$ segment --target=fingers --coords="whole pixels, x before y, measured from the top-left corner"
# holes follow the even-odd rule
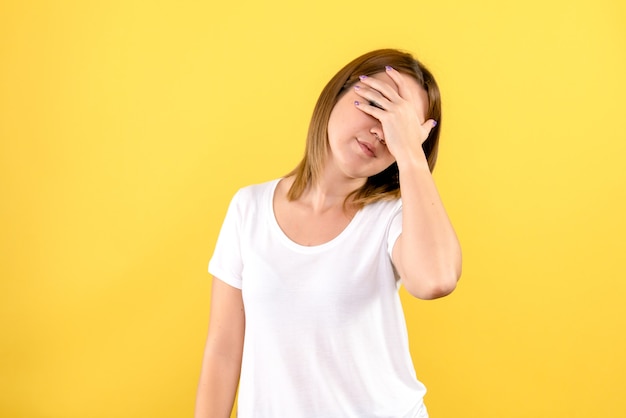
[[[395,84],[398,90],[398,93],[400,97],[408,98],[410,95],[410,91],[408,91],[405,81],[401,76],[399,72],[390,66],[385,66],[385,72],[391,79]]]
[[[364,92],[369,92],[373,93],[367,99],[376,101],[380,104],[382,99],[392,102],[397,102],[401,98],[398,93],[392,85],[376,78],[363,75],[359,77],[361,81],[355,87],[357,91],[360,90]],[[394,83],[393,79],[391,83]]]
[[[358,100],[354,102],[355,107],[367,114],[380,121],[384,117],[385,111],[379,103],[367,100],[363,101]]]
[[[423,143],[438,124],[434,119],[426,119],[424,110],[427,106],[428,98],[426,91],[410,78],[410,76],[404,75],[390,67],[386,67],[383,73],[378,73],[374,76],[361,76],[359,81],[354,86],[354,91],[357,96],[354,105],[360,110],[378,120],[382,125],[386,133],[392,137],[419,138]]]
[[[355,102],[355,105],[363,109],[368,109],[375,113],[379,113],[389,109],[390,103],[388,99],[378,91],[365,85],[361,85],[357,84],[354,88],[355,93],[363,99]],[[380,112],[375,112],[378,110]]]
[[[437,125],[437,121],[432,119],[429,119],[423,123],[422,126],[422,132],[424,132],[421,142],[424,143],[428,138],[432,132],[433,130]]]
[[[428,95],[425,89],[416,82],[411,76],[401,73],[390,66],[386,66],[382,77],[377,76],[361,78],[361,84],[380,92],[380,94],[386,97],[391,103],[399,103],[406,102],[411,103],[414,107],[421,124],[424,124],[426,110],[428,107]]]

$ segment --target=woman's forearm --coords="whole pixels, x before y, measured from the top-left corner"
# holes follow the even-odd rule
[[[208,335],[204,351],[201,371],[196,400],[195,418],[229,418],[232,410],[241,372],[241,368],[245,323],[245,316],[241,290],[232,287],[214,277],[212,286],[211,309]]]
[[[461,251],[458,239],[444,207],[425,159],[399,162],[400,184],[403,206],[402,233],[394,249],[394,263],[402,278],[404,286],[412,295],[424,299],[431,299],[444,296],[453,291],[461,273]]]
[[[229,418],[232,410],[239,380],[241,362],[234,358],[221,355],[210,352],[210,347],[207,347],[205,354],[197,393],[195,409],[195,418]]]

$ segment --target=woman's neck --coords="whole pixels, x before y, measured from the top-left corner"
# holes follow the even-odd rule
[[[349,179],[345,177],[331,175],[328,170],[324,170],[321,177],[315,182],[311,184],[307,187],[299,200],[311,208],[314,212],[319,213],[334,209],[340,208],[350,209],[350,201],[346,202],[346,198],[352,193],[363,185],[365,181],[364,179]]]

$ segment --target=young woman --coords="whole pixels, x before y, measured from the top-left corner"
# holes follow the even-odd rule
[[[416,298],[431,299],[448,295],[455,287],[461,271],[461,249],[431,176],[436,161],[441,118],[439,89],[431,73],[410,55],[396,50],[377,50],[359,57],[340,70],[325,87],[315,107],[308,134],[305,156],[295,170],[284,178],[240,189],[231,201],[209,268],[213,278],[210,322],[196,404],[196,417],[229,418],[238,386],[238,417],[312,418],[347,417],[363,418],[378,417],[397,418],[428,417],[423,401],[425,387],[417,380],[409,351],[406,326],[398,293],[400,283]]]

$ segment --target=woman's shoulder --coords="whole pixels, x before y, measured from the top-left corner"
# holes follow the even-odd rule
[[[368,212],[374,216],[379,216],[383,214],[388,213],[392,214],[401,211],[402,205],[402,200],[399,198],[394,198],[392,199],[385,199],[370,203],[364,206],[364,211]]]
[[[273,180],[267,181],[260,183],[248,185],[238,189],[233,198],[233,202],[237,202],[238,205],[254,205],[266,201],[271,198],[280,179],[275,179]]]
[[[251,184],[239,188],[235,194],[235,196],[249,198],[255,198],[260,197],[268,193],[273,193],[274,189],[275,189],[279,179],[275,179],[259,183]]]

